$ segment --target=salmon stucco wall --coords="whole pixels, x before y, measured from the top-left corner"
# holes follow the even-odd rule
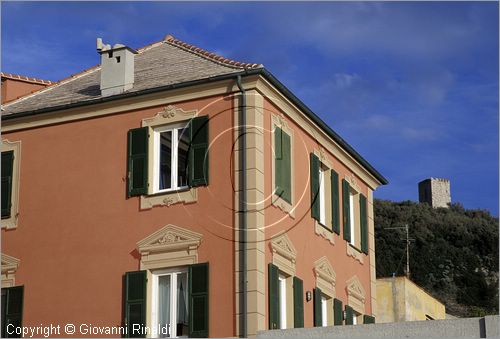
[[[395,277],[393,278],[385,278],[377,279],[377,312],[378,316],[377,321],[381,323],[408,321],[417,321],[435,319],[445,319],[446,315],[446,311],[444,305],[406,277]]]
[[[46,87],[47,85],[29,82],[11,79],[3,78],[2,76],[1,87],[2,87],[1,92],[1,103],[3,104],[11,101],[23,96],[39,90]]]
[[[343,165],[325,145],[320,145],[312,135],[289,117],[288,112],[283,112],[266,98],[264,102],[264,145],[265,173],[269,173],[265,178],[265,226],[266,248],[265,264],[274,262],[271,241],[274,236],[285,233],[297,251],[296,266],[296,276],[303,280],[304,292],[314,290],[317,282],[314,270],[315,262],[322,257],[326,256],[336,275],[335,297],[342,301],[345,306],[348,302],[347,291],[347,281],[356,275],[365,291],[365,307],[364,314],[372,314],[370,274],[370,259],[367,255],[360,253],[363,263],[353,257],[346,254],[348,246],[342,235],[342,224],[340,235],[329,231],[332,241],[318,234],[315,230],[315,220],[311,217],[310,168],[310,153],[323,150],[327,162],[333,165],[333,169],[339,174],[340,190],[341,195],[341,181],[345,176],[354,177],[363,195],[368,196],[369,188],[352,170]],[[294,206],[293,213],[287,213],[282,209],[272,204],[272,193],[274,189],[272,182],[272,163],[274,159],[272,147],[272,115],[280,116],[293,132],[292,151],[292,199]],[[313,301],[304,301],[304,327],[313,327]],[[266,274],[266,296],[268,289]],[[287,327],[294,327],[291,322]],[[268,307],[268,298],[265,305]],[[340,204],[340,214],[342,209]]]
[[[22,152],[20,182],[19,219],[17,228],[2,231],[2,252],[21,260],[15,277],[16,284],[25,286],[23,326],[37,326],[44,324],[91,324],[97,326],[121,326],[124,317],[122,303],[124,272],[140,270],[140,257],[135,244],[166,225],[171,224],[203,234],[198,253],[198,262],[209,262],[210,273],[209,282],[210,309],[209,334],[216,337],[234,336],[235,332],[234,305],[233,189],[228,183],[231,173],[232,116],[233,99],[222,96],[177,103],[176,107],[186,110],[198,110],[198,115],[210,115],[209,186],[198,188],[197,202],[186,204],[181,203],[141,210],[139,197],[126,198],[127,153],[127,131],[141,126],[141,119],[154,117],[164,107],[155,107],[89,119],[3,134],[2,139],[22,142]]]

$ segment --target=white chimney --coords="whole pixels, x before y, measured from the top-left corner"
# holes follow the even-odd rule
[[[138,52],[128,47],[120,44],[116,44],[112,47],[108,44],[103,44],[101,38],[97,38],[97,48],[98,52],[101,56],[101,79],[100,83],[101,95],[104,97],[119,94],[132,88],[134,83],[134,56]]]

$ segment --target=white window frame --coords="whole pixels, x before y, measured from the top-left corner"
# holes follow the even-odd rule
[[[280,274],[278,278],[279,280],[279,298],[280,320],[280,329],[286,329],[287,327],[287,307],[286,300],[287,302],[286,293],[286,278],[284,275]]]
[[[177,337],[177,326],[172,326],[172,324],[177,324],[177,275],[179,274],[186,273],[188,284],[190,279],[187,268],[170,268],[172,269],[167,269],[152,271],[151,302],[151,332],[150,334],[152,338],[158,338],[160,333],[158,333],[159,326],[158,325],[158,309],[159,305],[158,282],[160,276],[171,275],[170,287],[171,289],[170,297],[170,328],[169,332],[171,337]],[[187,336],[181,336],[186,338]]]
[[[178,148],[179,130],[187,127],[188,123],[177,123],[179,124],[174,124],[158,127],[153,130],[154,134],[154,151],[153,188],[153,194],[180,190],[188,188],[188,186],[178,186]],[[159,190],[160,182],[160,134],[169,131],[172,133],[171,140],[171,188]]]
[[[353,325],[357,325],[358,323],[358,318],[361,314],[354,310],[353,311],[353,316],[352,323]]]
[[[324,295],[322,295],[321,298],[322,317],[322,326],[328,326],[328,308],[327,297]]]
[[[319,169],[319,200],[320,218],[319,222],[324,226],[326,226],[326,206],[325,185],[325,173],[326,171],[322,168],[322,164],[320,164]]]

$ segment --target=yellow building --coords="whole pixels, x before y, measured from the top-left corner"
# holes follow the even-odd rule
[[[426,320],[445,319],[446,314],[444,305],[413,282],[404,276],[402,277],[394,277],[377,279],[376,283],[377,287],[377,323],[382,323]]]

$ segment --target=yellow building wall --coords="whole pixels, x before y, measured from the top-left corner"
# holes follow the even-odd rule
[[[433,319],[445,319],[445,306],[426,292],[421,288],[410,280],[405,277],[396,277],[392,278],[387,278],[377,279],[377,323],[382,323],[426,320],[427,316]]]

